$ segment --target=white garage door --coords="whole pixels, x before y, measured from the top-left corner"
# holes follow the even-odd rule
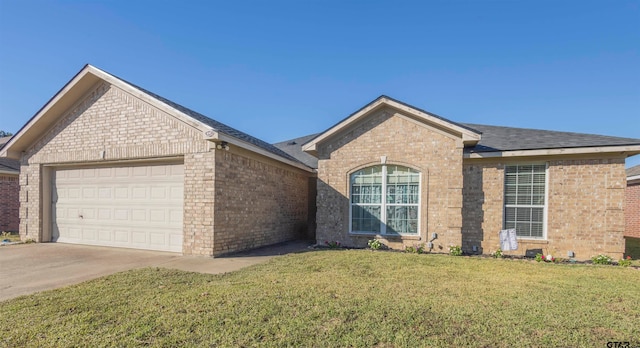
[[[181,252],[183,239],[183,164],[175,165],[132,166],[91,168],[61,169],[56,170],[53,177],[52,198],[52,210],[53,216],[52,241],[71,243]]]

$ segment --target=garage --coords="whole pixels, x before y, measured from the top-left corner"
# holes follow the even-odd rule
[[[156,164],[152,165],[129,165],[73,168],[57,168],[53,169],[51,190],[52,204],[52,241],[57,242],[178,252],[182,252],[183,234],[184,168],[183,164]]]

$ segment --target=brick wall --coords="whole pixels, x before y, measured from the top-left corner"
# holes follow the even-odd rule
[[[20,189],[18,176],[16,175],[0,174],[0,231],[18,231],[19,225],[19,193]]]
[[[306,237],[308,232],[309,193],[308,186],[309,179],[313,174],[281,164],[273,160],[244,151],[233,146],[230,151],[216,150],[215,199],[215,225],[214,254],[221,254]]]
[[[41,214],[40,202],[42,183],[41,176],[42,166],[71,163],[81,163],[98,164],[103,161],[156,159],[163,157],[179,157],[189,154],[185,160],[185,205],[188,213],[192,213],[191,201],[200,201],[200,196],[205,189],[200,178],[209,169],[201,165],[202,158],[191,161],[195,157],[209,156],[209,143],[203,139],[199,131],[130,94],[112,85],[102,83],[65,113],[40,139],[27,150],[21,161],[20,188],[20,234],[22,239],[33,239],[41,242],[43,220]],[[185,245],[194,250],[184,250],[188,254],[212,255],[211,243],[204,243],[201,236],[196,243],[195,236],[203,233],[201,226],[212,225],[207,214],[195,214],[184,220]],[[104,159],[100,154],[104,150]],[[188,190],[198,186],[197,190]]]
[[[627,185],[625,193],[626,198],[625,211],[625,236],[640,238],[640,181]]]
[[[318,149],[319,161],[317,195],[317,241],[322,244],[325,240],[338,241],[348,246],[365,247],[369,239],[378,238],[393,248],[401,249],[407,246],[428,242],[427,237],[434,232],[438,233],[438,237],[434,242],[434,252],[448,252],[448,245],[461,245],[462,207],[462,143],[460,139],[430,127],[397,113],[391,109],[385,108],[374,113],[349,130],[343,131],[328,142],[319,144]],[[386,156],[386,163],[408,166],[421,172],[421,196],[419,236],[398,237],[369,235],[357,235],[349,233],[349,175],[360,168],[381,163],[381,156]]]
[[[170,157],[184,162],[183,254],[209,256],[292,239],[299,232],[306,232],[308,208],[308,181],[311,174],[255,154],[239,155],[236,148],[229,152],[210,149],[211,143],[203,139],[200,131],[115,86],[103,83],[70,110],[36,143],[28,150],[22,160],[20,180],[21,221],[20,230],[21,238],[41,241],[43,219],[41,215],[40,198],[42,166],[73,163],[95,165],[102,162],[127,160],[142,161]]]
[[[623,158],[593,159],[547,159],[548,166],[547,240],[519,240],[519,250],[506,253],[523,256],[528,249],[533,253],[537,250],[559,257],[566,258],[568,251],[574,251],[576,259],[585,260],[599,254],[607,254],[615,258],[621,258],[624,251],[623,226],[624,216],[624,191],[625,175]],[[479,247],[478,251],[487,254],[494,252],[499,246],[498,233],[502,228],[502,222],[504,179],[504,162],[487,160],[481,161],[465,161],[464,170],[463,246],[466,252],[472,252],[473,244]]]

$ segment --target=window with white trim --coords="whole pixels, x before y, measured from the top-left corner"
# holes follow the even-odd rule
[[[419,223],[420,172],[410,168],[398,165],[377,165],[358,170],[350,175],[350,206],[351,226],[350,231],[356,233],[363,233],[417,235]]]
[[[544,239],[544,219],[546,199],[546,164],[531,164],[529,165],[511,165],[505,166],[504,211],[504,229],[510,229],[515,228],[517,237]]]

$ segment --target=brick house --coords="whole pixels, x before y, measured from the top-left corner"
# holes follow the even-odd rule
[[[6,158],[0,158],[0,231],[9,231],[13,232],[18,231],[19,223],[19,186],[18,182],[19,174],[19,161]],[[0,138],[0,149],[12,138],[9,136]]]
[[[317,216],[317,239],[338,241],[347,246],[364,247],[369,239],[376,238],[395,249],[418,244],[430,245],[432,251],[447,252],[450,245],[459,245],[467,254],[491,253],[499,248],[499,231],[508,228],[517,229],[519,249],[505,253],[516,255],[534,255],[539,252],[584,260],[601,253],[620,259],[624,251],[624,223],[625,157],[640,153],[640,140],[594,135],[457,123],[385,96],[381,96],[303,145],[301,150],[318,157]]]
[[[627,179],[626,194],[625,217],[625,236],[627,237],[640,238],[640,165],[637,165],[626,170]]]
[[[332,240],[358,248],[374,237],[395,248],[421,243],[433,243],[433,251],[444,253],[449,245],[461,245],[466,253],[489,253],[498,248],[498,232],[504,228],[517,228],[520,248],[510,253],[522,255],[540,250],[561,257],[571,251],[580,260],[602,252],[620,258],[624,250],[624,221],[625,157],[640,153],[640,140],[593,135],[455,123],[383,95],[324,132],[276,144],[267,143],[172,102],[88,64],[32,118],[0,152],[0,157],[20,158],[20,236],[44,242],[51,241],[174,251],[189,255],[212,256],[315,234],[317,241]]]

